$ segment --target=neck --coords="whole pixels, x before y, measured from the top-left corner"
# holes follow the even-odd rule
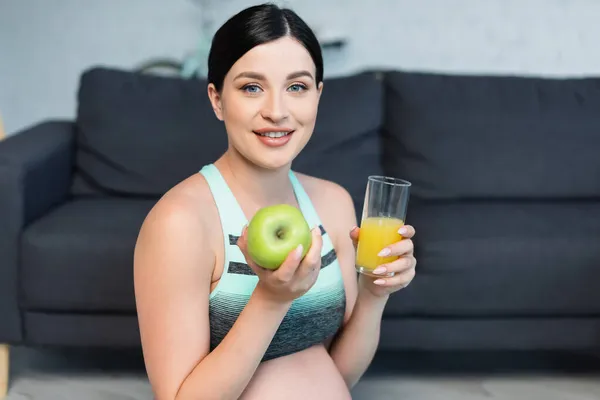
[[[221,158],[214,163],[230,183],[233,186],[242,194],[260,207],[276,204],[287,203],[295,203],[295,199],[292,185],[289,179],[290,164],[274,170],[262,168],[250,162],[234,149],[229,148]]]

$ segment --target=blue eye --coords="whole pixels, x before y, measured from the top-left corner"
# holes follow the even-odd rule
[[[289,87],[290,91],[295,92],[299,92],[307,89],[305,85],[301,84],[294,84]]]
[[[254,94],[254,93],[258,93],[261,90],[259,86],[251,84],[247,85],[242,88],[243,91]]]

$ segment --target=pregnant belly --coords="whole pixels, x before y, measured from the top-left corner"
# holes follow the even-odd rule
[[[350,393],[336,366],[323,345],[316,345],[306,350],[290,355],[271,360],[261,364],[240,399],[245,400],[309,400],[318,400],[322,399],[333,400],[351,400]]]

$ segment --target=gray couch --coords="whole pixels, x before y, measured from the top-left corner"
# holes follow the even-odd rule
[[[600,342],[600,79],[551,79],[423,74],[400,71],[369,71],[326,81],[314,137],[293,166],[296,170],[336,181],[350,190],[360,216],[366,178],[371,174],[386,174],[413,181],[407,221],[419,230],[415,239],[418,274],[411,286],[391,298],[384,314],[380,348],[423,350],[455,349],[594,349]],[[227,146],[223,126],[214,116],[206,97],[206,83],[97,67],[82,74],[75,120],[42,121],[0,143],[0,344],[131,347],[140,346],[132,279],[132,253],[138,230],[147,212],[165,190],[218,157]]]

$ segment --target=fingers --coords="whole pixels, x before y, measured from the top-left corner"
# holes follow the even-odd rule
[[[318,226],[311,231],[312,239],[311,247],[302,259],[303,249],[302,245],[298,246],[295,250],[290,253],[280,268],[274,274],[282,281],[289,281],[303,264],[311,263],[317,246],[318,248],[318,259],[320,263],[321,243],[320,245],[321,232]]]
[[[378,266],[372,273],[383,276],[387,274],[391,274],[391,275],[405,272],[416,267],[417,259],[413,256],[405,256],[398,259],[389,263]]]
[[[414,245],[412,239],[403,239],[399,241],[388,246],[381,250],[378,256],[382,257],[393,256],[401,256],[413,253],[414,249]]]
[[[380,278],[376,279],[373,283],[380,286],[387,287],[396,287],[403,288],[407,286],[414,278],[416,274],[415,269],[411,268],[412,269],[407,270],[402,273],[395,275],[391,277]]]
[[[352,240],[355,247],[357,246],[358,241],[360,232],[360,228],[355,226],[355,227],[351,229],[349,235]]]
[[[402,256],[408,254],[412,254],[414,250],[414,245],[411,239],[415,234],[415,230],[412,226],[408,225],[404,225],[399,229],[398,233],[402,235],[402,239],[399,241],[388,246],[384,248],[379,252],[378,256],[382,257],[395,256]]]
[[[409,225],[404,225],[399,229],[398,233],[404,238],[412,238],[415,234],[415,230],[413,226]]]
[[[286,282],[290,280],[294,275],[302,259],[303,247],[300,243],[295,249],[290,252],[282,264],[273,274],[274,276],[282,282]]]

